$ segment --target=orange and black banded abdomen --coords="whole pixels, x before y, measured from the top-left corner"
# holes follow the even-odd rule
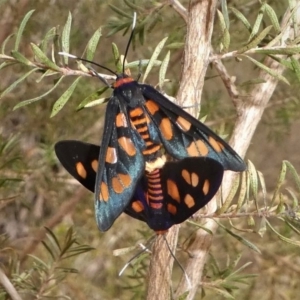
[[[161,144],[155,143],[151,140],[150,134],[149,127],[148,127],[151,121],[142,108],[143,107],[138,107],[132,110],[128,112],[130,113],[129,114],[132,125],[136,130],[144,141],[146,146],[142,151],[146,161],[152,161],[156,159],[159,155],[159,151],[161,148]]]

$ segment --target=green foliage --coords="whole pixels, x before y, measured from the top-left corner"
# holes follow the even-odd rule
[[[31,260],[29,268],[22,271],[18,268],[14,270],[10,270],[12,278],[12,282],[23,299],[47,299],[50,297],[53,299],[57,299],[63,297],[68,298],[60,293],[60,287],[68,275],[73,273],[77,273],[77,270],[70,266],[71,262],[69,258],[77,256],[92,250],[94,249],[89,246],[79,244],[71,227],[66,233],[63,242],[59,242],[58,238],[50,229],[46,228],[47,232],[47,242],[42,242],[43,245],[48,255],[48,258],[40,258],[34,255],[30,255]],[[4,296],[5,292],[3,289],[0,293]]]
[[[89,139],[99,143],[102,127],[103,106],[111,92],[107,86],[99,86],[98,74],[108,81],[113,80],[114,76],[95,73],[89,66],[81,63],[74,67],[73,61],[66,56],[57,56],[60,50],[78,55],[83,52],[86,58],[122,71],[122,57],[127,41],[127,37],[117,38],[119,32],[128,33],[132,25],[133,10],[137,12],[138,20],[133,45],[137,52],[129,51],[128,60],[133,54],[135,58],[125,64],[126,71],[144,71],[143,79],[158,85],[172,95],[176,92],[180,75],[180,63],[186,27],[183,21],[169,6],[167,2],[127,1],[121,3],[112,1],[109,5],[95,4],[79,1],[69,14],[69,4],[58,3],[54,6],[41,7],[39,3],[32,3],[35,9],[18,16],[10,28],[17,28],[14,33],[8,32],[2,43],[0,56],[1,102],[0,179],[2,224],[16,228],[16,235],[1,235],[0,252],[4,256],[3,266],[9,279],[24,299],[59,297],[78,299],[116,299],[143,299],[150,255],[146,253],[133,260],[120,279],[116,275],[137,250],[139,242],[147,240],[150,233],[141,223],[123,215],[108,233],[100,235],[96,228],[91,197],[84,194],[71,211],[65,212],[65,218],[57,223],[58,231],[47,230],[47,239],[38,240],[43,247],[33,249],[26,262],[22,263],[17,253],[23,253],[23,240],[35,237],[35,232],[59,212],[64,204],[80,194],[78,187],[58,163],[53,152],[53,144],[60,139],[68,138]],[[299,205],[300,183],[297,165],[284,160],[279,172],[275,167],[282,159],[278,157],[271,161],[272,168],[269,172],[266,165],[257,163],[268,141],[266,137],[252,142],[258,149],[248,163],[248,171],[238,175],[230,194],[220,203],[216,214],[212,216],[203,215],[199,217],[216,219],[220,227],[211,249],[211,258],[206,267],[206,275],[201,283],[203,296],[213,299],[254,299],[256,291],[263,293],[267,290],[278,294],[286,291],[293,295],[299,295],[299,270],[293,266],[299,251]],[[263,124],[268,126],[271,135],[281,142],[266,153],[267,157],[284,145],[291,127],[299,117],[299,102],[296,96],[299,91],[299,37],[288,41],[288,45],[278,46],[277,42],[283,39],[279,24],[284,7],[281,1],[230,1],[230,7],[222,0],[217,14],[218,22],[212,43],[216,51],[211,55],[226,63],[231,77],[245,106],[252,101],[247,91],[251,88],[264,82],[257,76],[259,70],[263,70],[282,83],[263,119]],[[208,115],[206,123],[228,133],[236,114],[218,81],[219,77],[213,69],[208,71],[203,96],[201,115]],[[195,220],[183,226],[177,254],[180,261],[189,260],[189,244],[197,228],[207,229]],[[289,69],[283,76],[263,63],[266,56]],[[113,258],[113,250],[128,247],[128,252],[121,257]],[[76,231],[81,240],[95,248],[79,244],[72,228]],[[174,285],[182,274],[174,271]],[[280,274],[285,273],[287,284],[281,283]],[[3,288],[0,295],[7,298],[6,292]],[[111,35],[117,43],[111,45]],[[70,222],[74,226],[66,230]],[[0,2],[1,9],[7,5]],[[299,146],[293,146],[296,153]]]

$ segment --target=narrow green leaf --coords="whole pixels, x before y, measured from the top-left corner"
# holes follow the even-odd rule
[[[147,33],[151,33],[152,31],[155,27],[159,21],[162,21],[161,15],[159,14],[155,14],[150,20],[147,25]]]
[[[245,197],[247,189],[247,183],[246,176],[246,172],[242,172],[241,177],[242,175],[240,191],[239,197],[237,201],[236,212],[238,212],[242,206],[244,202]]]
[[[34,102],[38,101],[51,93],[60,83],[65,76],[62,76],[56,83],[52,88],[42,95],[35,98],[29,99],[30,100],[25,100],[19,103],[15,106],[14,106],[13,110],[17,110],[15,109],[25,106]]]
[[[0,64],[0,70],[5,68],[16,63],[16,62],[9,63],[7,62],[2,62],[4,63]]]
[[[218,215],[223,213],[227,211],[230,206],[239,186],[240,177],[238,176],[237,175],[234,181],[231,189],[224,203],[216,212]]]
[[[269,55],[272,59],[278,62],[284,66],[285,67],[291,70],[293,70],[293,68],[291,62],[289,60],[273,55]]]
[[[269,68],[263,64],[259,62],[251,57],[247,55],[242,55],[248,58],[251,61],[257,66],[262,69],[269,74],[275,78],[281,81],[282,81],[287,84],[290,85],[287,79],[281,75],[279,74],[274,70],[270,68]]]
[[[279,232],[275,230],[275,229],[266,218],[266,223],[269,227],[279,238],[281,240],[289,244],[291,244],[295,246],[300,247],[300,242],[291,240],[292,239],[287,238],[279,233]]]
[[[264,177],[262,173],[263,172],[257,171],[258,176],[260,184],[261,185],[263,198],[264,206],[267,207],[266,199],[267,195],[266,185],[265,182]]]
[[[119,15],[125,17],[129,19],[132,19],[132,15],[130,15],[126,13],[125,12],[124,10],[120,9],[117,7],[111,4],[108,4],[109,7],[115,12]]]
[[[167,54],[162,62],[159,72],[159,85],[160,89],[163,89],[163,85],[165,81],[165,78],[168,66],[170,59],[170,51],[168,51]]]
[[[35,10],[31,10],[26,14],[21,23],[17,33],[16,38],[14,50],[17,51],[18,51],[22,35],[26,25],[29,19]]]
[[[256,169],[252,162],[249,159],[248,161],[248,166],[247,170],[249,178],[250,183],[250,187],[252,191],[255,201],[257,201],[258,187],[258,177]]]
[[[90,102],[85,105],[84,108],[88,108],[93,107],[95,106],[104,104],[108,102],[110,98],[108,96],[108,98],[103,97],[98,99],[97,99]]]
[[[259,11],[258,15],[252,29],[252,31],[248,39],[248,42],[250,42],[257,34],[259,30],[261,23],[262,22],[265,8],[265,4],[263,4]]]
[[[264,216],[262,216],[261,219],[259,226],[259,228],[257,232],[262,238],[265,233],[267,229],[266,226],[266,217]]]
[[[35,66],[32,62],[25,57],[19,52],[14,50],[12,50],[11,53],[12,56],[19,62],[28,66]]]
[[[294,192],[295,191],[290,190],[292,189],[287,188],[286,189],[291,196],[292,198],[293,204],[293,208],[294,210],[298,208],[299,206],[299,202],[297,197]]]
[[[290,57],[292,66],[298,80],[299,83],[300,81],[300,65],[299,61],[292,56]]]
[[[129,68],[130,69],[135,68],[144,67],[148,65],[150,60],[149,59],[145,59],[143,60],[135,61],[128,63],[125,64],[125,68]],[[162,61],[158,60],[154,60],[156,61],[153,61],[153,66],[157,67],[162,65]]]
[[[258,44],[265,38],[272,28],[272,25],[266,27],[260,34],[251,40],[248,44],[237,51],[238,53],[242,53],[250,49],[256,48]]]
[[[137,12],[142,10],[142,8],[140,6],[136,5],[132,2],[127,0],[123,0],[126,5],[132,9],[132,10]]]
[[[112,43],[112,49],[115,62],[116,67],[117,69],[117,73],[119,73],[123,72],[123,63],[121,62],[121,58],[118,47],[117,46],[115,43]]]
[[[297,234],[300,235],[300,230],[296,228],[293,224],[286,219],[284,219],[284,220],[289,227]]]
[[[270,55],[295,55],[300,53],[300,47],[298,46],[292,46],[290,47],[272,47],[272,49],[265,48],[261,48],[255,49],[255,53],[265,54]]]
[[[46,53],[49,41],[54,39],[54,38],[57,34],[57,29],[58,28],[54,27],[50,29],[46,34],[40,45],[40,48],[42,52]]]
[[[90,107],[89,105],[96,100],[99,101],[100,100],[99,97],[109,88],[106,86],[101,88],[95,92],[94,92],[87,97],[78,105],[77,110],[80,110],[86,107]],[[97,103],[97,104],[101,104],[105,102],[103,102],[99,103],[98,101]],[[103,101],[103,99],[107,99],[105,98],[100,99]],[[92,106],[94,106],[93,104]]]
[[[264,83],[267,82],[263,79],[261,78],[256,78],[243,82],[241,84],[237,85],[241,87],[248,86],[258,84]]]
[[[190,220],[187,220],[187,223],[191,224],[199,228],[200,228],[208,233],[208,234],[213,235],[213,232],[204,226],[203,226],[198,223],[194,222]]]
[[[9,41],[15,34],[16,33],[11,33],[13,34],[8,35],[8,37],[6,37],[6,38],[3,42],[1,46],[1,53],[4,54],[5,54],[5,50],[6,46]]]
[[[39,258],[31,254],[28,254],[28,256],[32,258],[39,264],[44,267],[45,270],[48,270],[49,268],[49,266],[43,261]]]
[[[205,288],[209,289],[215,292],[215,293],[220,295],[226,299],[235,299],[235,297],[229,293],[229,292],[224,289],[222,289],[212,286],[205,286]]]
[[[218,10],[217,9],[218,17],[222,33],[222,37],[221,41],[222,45],[222,49],[221,50],[226,52],[228,50],[230,43],[230,36],[226,22],[222,13]]]
[[[144,82],[146,79],[153,66],[154,62],[155,61],[162,50],[168,38],[168,36],[161,41],[159,43],[156,47],[149,61],[149,63],[145,71],[142,82]]]
[[[31,43],[31,46],[34,53],[41,62],[42,63],[49,68],[54,69],[52,70],[60,71],[60,68],[45,55],[38,46],[33,43]]]
[[[100,38],[102,35],[101,31],[101,27],[99,27],[95,32],[89,41],[87,45],[87,53],[86,55],[87,59],[92,61],[94,57],[95,52],[97,48]]]
[[[269,4],[265,3],[265,10],[274,28],[276,32],[276,33],[280,33],[281,32],[281,28],[275,11],[274,10]]]
[[[221,30],[223,33],[226,28],[226,25],[223,14],[222,13],[220,10],[217,10],[218,17],[220,25]]]
[[[184,47],[184,43],[176,42],[169,44],[164,48],[171,49],[169,50],[174,49],[180,49]]]
[[[250,23],[249,23],[247,19],[240,11],[233,7],[228,8],[230,9],[237,18],[238,19],[239,19],[250,33],[251,33],[252,29],[252,27]]]
[[[229,16],[228,13],[227,0],[221,0],[221,4],[222,14],[223,15],[226,26],[226,29],[229,30],[230,26]]]
[[[50,241],[51,237],[52,238],[54,242],[54,243],[60,251],[61,249],[60,244],[56,236],[51,229],[45,226],[44,228],[47,232],[50,235],[48,236]]]
[[[63,29],[62,34],[62,51],[68,53],[69,53],[70,47],[70,33],[71,29],[72,17],[71,13],[69,11],[68,17]],[[68,56],[65,56],[63,57],[65,65],[69,64],[68,63]]]
[[[81,77],[78,77],[69,87],[56,101],[53,106],[50,118],[54,117],[65,105],[68,101],[72,95]]]
[[[292,174],[293,177],[300,192],[300,179],[299,175],[294,167],[289,161],[285,160],[283,162]]]
[[[54,261],[56,259],[55,254],[49,246],[45,241],[42,241],[43,246],[44,246],[47,251],[51,256]]]
[[[261,254],[261,251],[252,243],[243,237],[234,233],[223,225],[215,220],[216,223],[228,233],[235,238],[240,242],[251,249],[260,254]]]
[[[0,98],[0,99],[13,90],[18,84],[24,80],[30,75],[38,70],[39,70],[39,68],[35,68],[31,70],[26,73],[12,84],[1,93]]]
[[[286,165],[283,161],[281,169],[277,182],[275,190],[273,194],[272,200],[271,201],[271,205],[269,206],[273,206],[276,200],[279,193],[279,191],[285,179],[286,175]]]

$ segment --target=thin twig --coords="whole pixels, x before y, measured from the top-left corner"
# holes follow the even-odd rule
[[[1,268],[0,269],[0,282],[2,286],[3,286],[6,291],[10,296],[12,300],[22,300],[22,299],[13,285]]]
[[[187,24],[188,18],[188,13],[185,7],[177,0],[170,0],[170,4],[178,13],[184,20]]]
[[[214,59],[211,60],[212,63],[216,69],[220,76],[228,92],[229,96],[230,96],[235,107],[238,109],[240,102],[239,97],[239,93],[236,86],[228,73],[226,68],[221,60],[215,55],[213,55]]]

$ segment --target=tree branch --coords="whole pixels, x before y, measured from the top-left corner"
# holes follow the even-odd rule
[[[187,31],[184,56],[184,60],[181,83],[177,97],[177,103],[182,106],[193,106],[189,111],[195,115],[198,113],[198,108],[194,107],[194,103],[199,103],[201,96],[207,66],[208,66],[210,50],[210,44],[213,26],[215,13],[218,0],[191,0],[189,4]],[[147,300],[170,299],[170,292],[171,272],[169,272],[173,265],[173,260],[167,247],[162,247],[161,238],[157,238],[153,246],[149,274],[149,282]],[[175,252],[179,226],[173,226],[169,231],[167,235],[167,239],[171,249]]]
[[[265,71],[261,70],[259,76],[265,80],[265,83],[255,86],[250,93],[249,101],[243,103],[240,107],[238,113],[238,118],[235,125],[235,128],[230,141],[231,146],[242,156],[244,156],[250,144],[252,137],[264,111],[272,95],[277,84],[277,79],[266,73]],[[202,273],[207,257],[207,255],[212,243],[213,236],[206,231],[199,229],[197,232],[195,240],[188,250],[193,255],[188,260],[186,267],[187,273],[192,283],[192,287],[186,299],[190,300],[194,298],[198,288],[199,282],[201,281]],[[234,178],[233,172],[227,171],[223,180],[223,198],[226,198],[232,185]],[[283,36],[283,40],[286,40],[293,32],[290,26],[285,26],[290,18],[290,9],[288,9],[282,23],[282,28],[284,28]],[[279,74],[283,73],[284,67],[271,59],[266,58],[264,64],[270,68],[276,69]],[[204,226],[210,231],[215,233],[217,229],[217,224],[212,220],[207,220]],[[176,296],[181,295],[188,287],[183,277],[176,292]],[[214,212],[217,206],[215,198],[208,204],[208,213],[210,214]]]

